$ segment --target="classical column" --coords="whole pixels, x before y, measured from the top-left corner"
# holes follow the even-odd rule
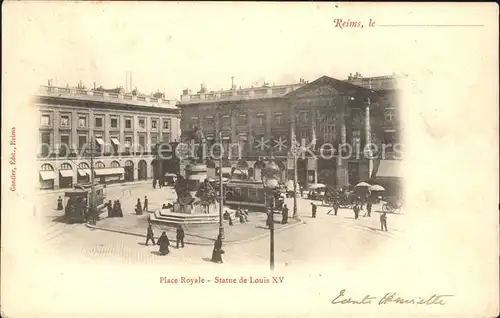
[[[371,102],[370,98],[368,98],[365,104],[365,119],[364,123],[365,133],[365,141],[364,150],[367,150],[364,153],[368,160],[368,178],[366,179],[370,179],[372,175],[373,169],[373,163],[371,147],[371,133],[370,112],[370,108]],[[368,148],[366,147],[369,146]]]
[[[340,126],[340,145],[345,145],[347,140],[346,115],[346,109],[349,96],[344,96],[340,99],[340,103],[338,105],[338,116],[337,114],[338,123]],[[345,161],[341,158],[342,154],[342,148],[343,147],[339,146],[338,152],[337,169],[337,186],[343,186],[347,185],[348,181],[347,172]]]

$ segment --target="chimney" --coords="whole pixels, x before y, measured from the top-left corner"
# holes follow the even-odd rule
[[[231,81],[232,85],[231,83],[231,89],[235,89],[234,80],[234,76],[231,77]]]

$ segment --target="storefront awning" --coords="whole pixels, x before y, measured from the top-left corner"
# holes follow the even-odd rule
[[[402,176],[401,165],[401,161],[399,160],[381,160],[377,171],[376,177],[379,178],[401,178]]]
[[[90,169],[78,169],[78,173],[81,177],[90,176],[90,171],[91,173]]]
[[[62,177],[73,177],[73,170],[60,170],[59,172]]]
[[[96,176],[114,175],[119,174],[124,174],[124,169],[123,167],[120,167],[116,168],[107,168],[95,169],[94,171]]]
[[[103,139],[101,138],[95,138],[96,141],[99,145],[103,145],[104,143]]]
[[[120,144],[119,140],[116,138],[111,138],[112,143],[117,146],[121,145]]]
[[[40,176],[42,179],[43,180],[51,180],[55,179],[55,172],[53,171],[40,171]]]

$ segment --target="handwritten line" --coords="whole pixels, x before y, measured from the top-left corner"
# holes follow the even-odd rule
[[[377,25],[380,27],[482,27],[485,25],[393,25],[387,24],[389,25]]]

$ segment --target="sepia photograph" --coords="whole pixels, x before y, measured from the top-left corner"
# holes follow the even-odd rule
[[[126,316],[229,316],[309,317],[343,316],[402,317],[408,316],[492,317],[498,315],[498,223],[498,7],[493,4],[297,3],[207,2],[19,2],[4,3],[2,111],[3,115],[2,172],[2,313],[5,317]]]

